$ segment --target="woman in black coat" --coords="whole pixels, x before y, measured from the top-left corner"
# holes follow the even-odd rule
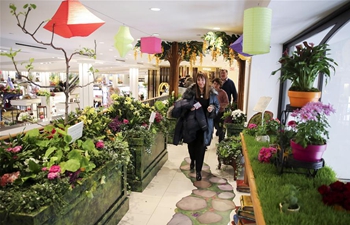
[[[196,178],[198,181],[202,179],[201,174],[206,147],[209,146],[211,141],[214,127],[213,120],[219,109],[219,103],[217,98],[215,89],[211,88],[209,82],[207,75],[200,72],[197,76],[196,83],[187,88],[180,101],[176,102],[172,114],[174,118],[179,118],[175,129],[174,142],[176,146],[181,139],[188,144],[188,149],[191,161],[190,168],[192,173],[194,171],[194,167],[196,167]]]

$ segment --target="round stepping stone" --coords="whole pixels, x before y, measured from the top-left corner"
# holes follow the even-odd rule
[[[221,212],[235,209],[235,205],[233,201],[229,200],[217,199],[213,199],[211,203],[212,203],[212,207],[216,210]]]
[[[186,157],[184,160],[189,164],[191,163],[191,161],[190,157]]]
[[[203,179],[205,179],[211,176],[211,173],[210,173],[203,171],[201,172],[202,178]],[[196,178],[196,172],[192,173],[189,173],[189,176],[193,178]]]
[[[223,192],[221,193],[217,196],[221,199],[233,199],[235,196],[235,194],[231,192]]]
[[[210,182],[220,184],[226,184],[227,183],[226,179],[221,178],[217,177],[211,177],[209,180]]]
[[[210,197],[216,196],[216,192],[208,190],[203,190],[196,189],[192,190],[192,192],[193,194],[207,198],[212,198]]]
[[[212,185],[211,183],[207,181],[202,179],[201,181],[195,181],[193,184],[194,186],[201,189],[205,189],[211,187]]]
[[[193,224],[191,220],[188,216],[185,215],[180,213],[176,213],[172,218],[167,224],[168,225],[191,225]]]
[[[202,170],[209,172],[210,171],[210,167],[207,165],[203,165],[202,168]]]
[[[207,207],[207,203],[204,199],[196,197],[188,196],[189,197],[185,197],[176,204],[177,207],[183,210],[193,211],[197,210],[201,210]]]
[[[220,190],[227,191],[233,191],[233,187],[229,184],[226,184],[222,185],[218,185],[218,187]]]
[[[197,220],[202,224],[211,224],[220,222],[222,220],[222,216],[219,215],[213,212],[206,212],[203,214],[196,218],[198,219]]]
[[[190,165],[188,164],[186,165],[184,165],[179,168],[182,170],[189,171],[190,169]]]

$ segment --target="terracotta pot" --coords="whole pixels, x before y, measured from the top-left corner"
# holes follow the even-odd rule
[[[288,95],[290,100],[290,106],[295,107],[301,107],[305,105],[309,102],[318,102],[321,96],[321,92],[308,92],[292,91],[288,91]]]
[[[302,161],[311,162],[316,162],[321,160],[324,152],[325,151],[327,146],[326,144],[322,145],[309,145],[305,148],[291,140],[290,143],[291,146],[294,159]]]

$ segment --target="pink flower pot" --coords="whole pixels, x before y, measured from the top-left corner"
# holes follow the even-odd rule
[[[302,161],[311,162],[316,162],[321,160],[324,152],[325,151],[327,146],[326,144],[322,145],[309,145],[305,148],[304,148],[300,145],[296,143],[292,140],[290,140],[290,144],[291,146],[294,159]]]

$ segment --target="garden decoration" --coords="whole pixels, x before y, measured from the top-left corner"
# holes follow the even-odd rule
[[[321,44],[316,46],[312,43],[307,43],[306,41],[302,44],[296,46],[296,50],[290,56],[287,49],[279,60],[281,64],[280,68],[272,72],[271,75],[275,75],[279,71],[281,71],[280,81],[284,82],[288,80],[292,82],[288,92],[288,95],[290,99],[290,105],[294,107],[303,107],[308,101],[313,101],[317,102],[321,96],[321,92],[313,86],[316,79],[319,75],[323,75],[326,79],[326,84],[331,75],[331,71],[335,72],[335,67],[337,64],[333,59],[328,57],[330,49],[328,48],[328,44]],[[307,95],[311,95],[309,99]]]
[[[321,102],[309,102],[304,106],[300,109],[294,110],[291,116],[297,119],[295,121],[291,121],[287,124],[292,127],[295,134],[294,138],[289,141],[293,150],[293,157],[298,160],[311,162],[315,162],[321,160],[323,153],[326,149],[326,140],[329,139],[329,133],[327,129],[330,127],[327,117],[331,115],[330,114],[335,112],[335,109],[329,104],[324,104]]]
[[[222,118],[224,121],[224,126],[227,132],[227,137],[233,136],[237,136],[243,131],[244,127],[244,123],[245,123],[247,118],[245,113],[242,110],[238,109],[233,111],[228,111],[223,114]]]

